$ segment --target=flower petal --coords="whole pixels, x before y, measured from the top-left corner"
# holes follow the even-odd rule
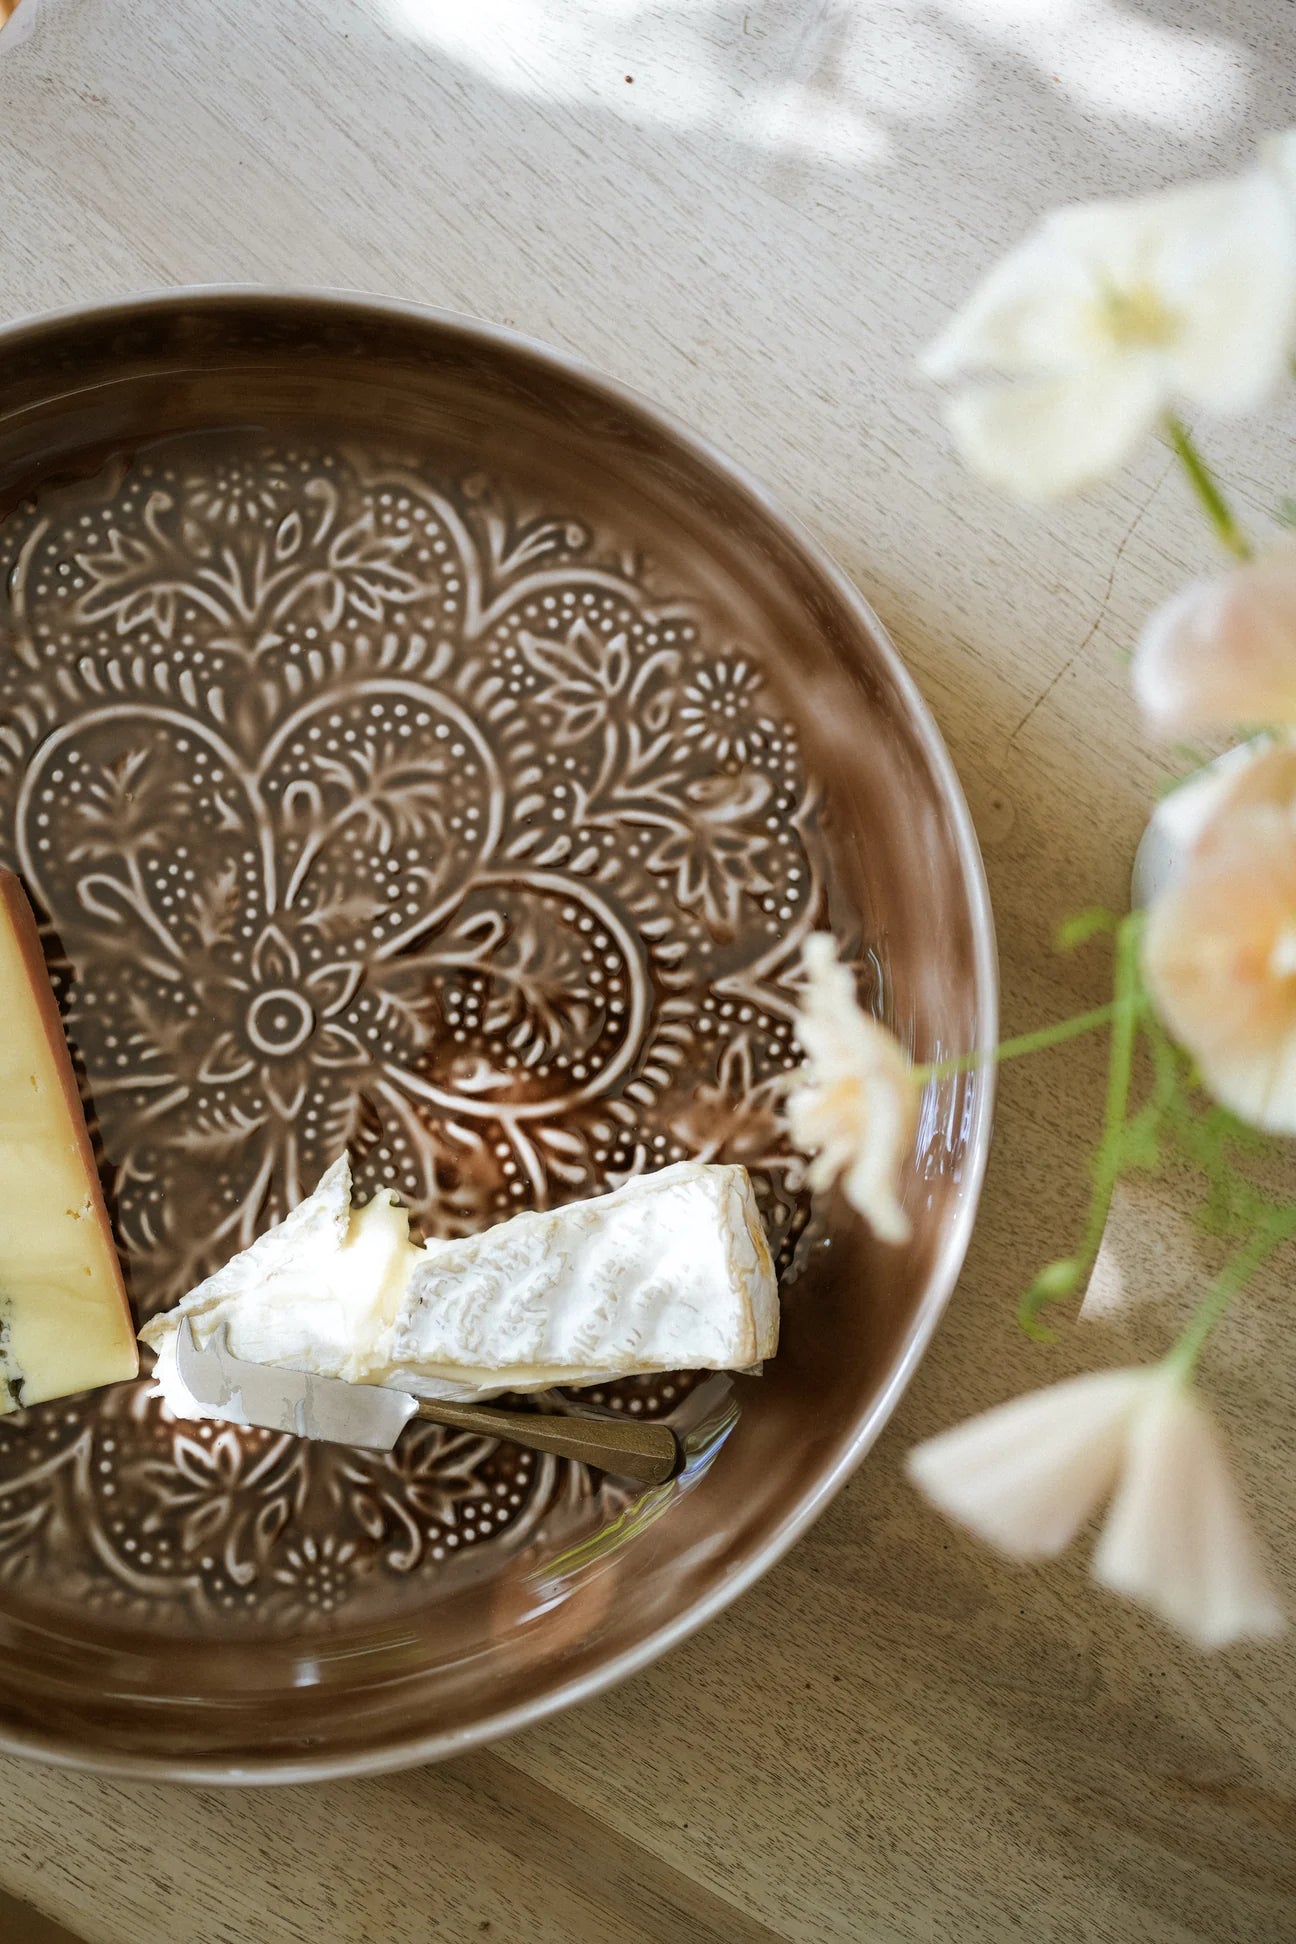
[[[1224,1446],[1212,1418],[1188,1386],[1168,1374],[1160,1377],[1130,1429],[1126,1467],[1092,1563],[1099,1582],[1149,1607],[1203,1648],[1220,1647],[1245,1638],[1272,1637],[1282,1632],[1285,1619],[1230,1472]]]
[[[939,1509],[1006,1553],[1019,1558],[1054,1556],[1070,1541],[1116,1484],[1129,1425],[1154,1374],[1139,1369],[1088,1374],[1013,1400],[929,1440],[910,1453],[907,1468],[912,1479]]]
[[[1132,453],[1168,400],[1160,362],[1148,353],[1113,357],[1063,378],[1010,385],[973,387],[957,395],[947,406],[947,421],[967,465],[990,482],[1028,502],[1042,502],[1083,490],[1117,469]]]
[[[1135,695],[1152,732],[1167,737],[1188,736],[1207,729],[1245,724],[1296,725],[1296,541],[1286,541],[1228,574],[1191,584],[1154,613],[1142,630],[1132,670]]]
[[[328,1018],[345,1008],[354,996],[364,976],[364,965],[358,961],[342,961],[318,967],[307,975],[305,982],[309,992],[313,1010],[321,1017]]]
[[[217,1085],[235,1083],[253,1070],[254,1061],[230,1029],[219,1034],[208,1050],[198,1071],[198,1080]]]
[[[254,947],[251,962],[254,977],[263,984],[272,985],[293,983],[300,977],[300,964],[295,950],[278,926],[272,923],[264,928]]]
[[[301,1108],[307,1088],[308,1076],[305,1070],[295,1065],[281,1069],[268,1068],[264,1074],[265,1092],[271,1105],[284,1121],[294,1121]]]
[[[1269,172],[1288,196],[1292,207],[1296,211],[1296,130],[1288,130],[1264,138],[1260,145],[1261,166]]]
[[[1013,375],[1043,375],[1070,371],[1090,361],[1096,349],[1091,317],[1097,293],[1090,273],[1058,235],[1055,223],[1049,220],[991,269],[963,308],[919,360],[921,370],[932,379],[943,380],[981,369]]]
[[[1135,904],[1146,905],[1170,885],[1218,816],[1249,805],[1287,808],[1296,819],[1296,733],[1277,737],[1264,734],[1223,753],[1160,800],[1140,842],[1134,870]]]
[[[352,1031],[329,1021],[320,1026],[312,1042],[312,1052],[316,1064],[323,1068],[347,1067],[365,1063],[367,1056],[364,1047]]]
[[[795,1030],[808,1058],[787,1104],[787,1122],[794,1145],[813,1158],[806,1175],[812,1188],[823,1192],[839,1179],[846,1197],[884,1242],[903,1243],[912,1232],[896,1191],[900,1170],[912,1147],[921,1091],[905,1053],[891,1033],[858,1005],[852,972],[837,961],[834,939],[823,933],[810,935],[802,949],[806,980]]]
[[[1289,966],[1296,934],[1296,823],[1291,806],[1243,805],[1226,807],[1210,821],[1169,886],[1150,906],[1143,946],[1143,970],[1151,996],[1168,1029],[1196,1059],[1208,1090],[1238,1115],[1271,1133],[1296,1133],[1296,994]]]
[[[1223,415],[1255,410],[1282,380],[1296,325],[1296,227],[1284,188],[1269,172],[1257,169],[1230,183],[1183,189],[1164,199],[1172,206],[1157,250],[1156,283],[1180,326],[1167,350],[1176,390],[1190,401]]]

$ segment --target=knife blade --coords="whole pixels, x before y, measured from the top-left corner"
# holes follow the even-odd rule
[[[187,1316],[178,1330],[176,1352],[178,1375],[194,1399],[217,1410],[227,1421],[288,1432],[311,1439],[383,1451],[391,1451],[406,1423],[418,1413],[418,1399],[407,1393],[239,1359],[229,1351],[227,1326],[221,1325],[206,1346],[199,1346]]]
[[[229,1350],[227,1327],[222,1324],[205,1347],[197,1344],[189,1317],[183,1318],[176,1335],[176,1370],[191,1397],[231,1422],[288,1432],[300,1436],[379,1451],[391,1451],[405,1425],[415,1417],[559,1456],[647,1484],[665,1484],[684,1468],[685,1447],[670,1425],[652,1422],[505,1410],[481,1404],[421,1400],[408,1393],[239,1359]]]

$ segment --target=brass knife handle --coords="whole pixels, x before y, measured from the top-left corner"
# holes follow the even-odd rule
[[[416,1414],[421,1419],[564,1457],[650,1485],[665,1483],[682,1470],[684,1451],[673,1429],[662,1424],[511,1411],[478,1404],[420,1400]]]

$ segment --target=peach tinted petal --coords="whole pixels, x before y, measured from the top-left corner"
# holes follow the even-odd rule
[[[840,1179],[845,1196],[885,1242],[907,1241],[911,1227],[898,1198],[899,1171],[911,1150],[917,1121],[920,1090],[908,1060],[892,1034],[858,1005],[852,973],[837,962],[834,942],[827,934],[814,934],[804,944],[806,983],[795,1030],[808,1059],[788,1100],[787,1119],[794,1145],[813,1158],[807,1173],[812,1188],[823,1191]]]
[[[1184,1383],[1164,1376],[1150,1396],[1130,1432],[1127,1464],[1094,1557],[1093,1570],[1100,1583],[1145,1605],[1201,1647],[1217,1648],[1245,1638],[1270,1637],[1283,1631],[1284,1616],[1232,1477],[1222,1441],[1210,1414]]]
[[[1264,805],[1231,810],[1213,820],[1169,887],[1150,907],[1142,959],[1150,993],[1169,1031],[1195,1057],[1209,1091],[1240,1116],[1271,1133],[1296,1133],[1296,966],[1296,826],[1288,812]]]
[[[1113,1489],[1121,1467],[1127,1430],[1151,1379],[1145,1370],[1120,1370],[1089,1374],[1022,1396],[933,1438],[912,1451],[907,1462],[911,1478],[938,1508],[1008,1555],[1025,1558],[1059,1554]]]
[[[1286,542],[1253,561],[1215,579],[1192,583],[1150,617],[1140,638],[1132,670],[1135,694],[1150,731],[1165,737],[1186,736],[1217,727],[1296,725],[1296,542]]]

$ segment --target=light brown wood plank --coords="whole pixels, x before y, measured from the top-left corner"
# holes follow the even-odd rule
[[[7,1881],[18,1896],[112,1944],[175,1944],[178,1938],[237,1944],[264,1937],[293,1944],[416,1944],[430,1935],[516,1939],[559,1934],[577,1944],[600,1944],[614,1934],[633,1944],[764,1944],[776,1934],[549,1788],[484,1752],[442,1767],[360,1783],[233,1793],[92,1782],[55,1770],[0,1762],[0,1828]],[[112,1895],[103,1895],[104,1859],[111,1858]]]

